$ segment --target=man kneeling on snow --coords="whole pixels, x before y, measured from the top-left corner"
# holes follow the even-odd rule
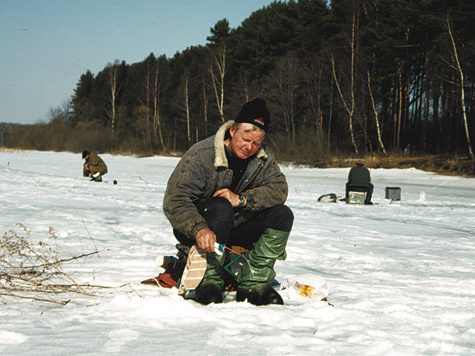
[[[222,302],[224,285],[223,276],[225,253],[219,254],[215,253],[215,243],[231,246],[240,246],[250,250],[248,260],[243,266],[237,277],[237,301],[248,301],[254,305],[283,304],[283,300],[270,284],[275,276],[274,265],[277,259],[284,260],[286,256],[285,248],[293,223],[293,212],[284,204],[288,193],[288,186],[286,180],[269,148],[262,144],[269,126],[270,116],[264,100],[256,99],[243,106],[235,121],[229,121],[222,125],[215,135],[195,144],[183,156],[169,179],[163,203],[164,212],[174,229],[174,235],[180,243],[190,246],[196,244],[207,253],[207,266],[205,274],[200,284],[196,289],[196,301],[203,304]]]
[[[82,156],[85,161],[83,165],[83,177],[90,177],[92,181],[102,182],[102,176],[108,172],[107,166],[100,156],[98,156],[96,152],[84,150]]]

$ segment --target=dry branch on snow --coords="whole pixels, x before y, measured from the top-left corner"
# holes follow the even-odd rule
[[[47,237],[55,244],[54,248],[44,241],[34,243],[30,236],[31,231],[20,223],[16,225],[20,231],[10,230],[4,234],[0,241],[0,296],[5,304],[8,297],[33,300],[65,305],[70,301],[69,295],[73,293],[91,296],[94,295],[93,289],[102,287],[78,283],[67,273],[63,269],[63,263],[84,258],[100,253],[96,251],[66,258],[60,258],[58,250],[57,237],[54,229],[50,227]]]

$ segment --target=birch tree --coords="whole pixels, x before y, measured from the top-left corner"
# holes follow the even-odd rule
[[[359,154],[358,148],[356,144],[353,126],[353,120],[355,109],[355,93],[354,89],[355,83],[355,69],[354,65],[355,61],[355,16],[353,16],[353,20],[352,27],[350,45],[351,52],[350,69],[350,80],[349,99],[346,99],[344,95],[336,73],[335,62],[333,56],[331,57],[332,69],[333,74],[337,88],[339,94],[344,107],[348,114],[348,121],[351,138],[351,142],[355,150],[355,154]]]
[[[202,87],[203,107],[203,113],[205,129],[205,133],[207,134],[208,128],[208,96],[207,92],[206,87],[205,75],[203,73],[202,80]]]
[[[464,80],[464,74],[459,58],[456,44],[452,32],[451,25],[449,20],[449,16],[447,15],[446,23],[447,29],[450,39],[452,46],[453,53],[452,53],[454,65],[452,65],[458,75],[460,83],[460,98],[462,109],[463,120],[469,155],[472,160],[474,159],[474,154],[472,148],[467,118],[465,101]]]
[[[191,132],[190,115],[189,94],[189,76],[185,74],[184,93],[184,104],[185,112],[187,127],[187,134],[188,142],[191,142]]]
[[[109,63],[107,66],[108,71],[107,82],[109,90],[109,104],[110,104],[108,112],[109,117],[111,125],[111,131],[113,135],[116,128],[117,106],[117,100],[119,89],[118,83],[119,71],[119,62],[117,59],[113,64]]]
[[[175,99],[175,105],[178,109],[180,113],[179,116],[179,121],[185,121],[186,127],[186,136],[188,144],[192,141],[191,113],[190,108],[190,73],[189,68],[186,68],[183,73],[179,87]]]
[[[153,125],[154,139],[156,143],[159,140],[163,150],[165,150],[165,146],[164,139],[162,131],[161,119],[160,106],[161,80],[159,73],[159,65],[161,59],[157,58],[156,63],[155,74],[155,78],[153,90]]]
[[[370,71],[368,69],[367,74],[367,81],[373,112],[375,117],[375,121],[377,132],[378,141],[381,149],[386,156],[388,154],[387,153],[382,140],[378,114],[375,103],[372,91]]]
[[[211,75],[212,83],[217,105],[218,111],[222,122],[225,122],[224,109],[224,83],[225,76],[228,70],[226,62],[226,45],[224,44],[216,49],[212,51],[212,59],[209,71]]]

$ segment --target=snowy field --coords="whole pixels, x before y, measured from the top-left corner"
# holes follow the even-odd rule
[[[314,169],[283,166],[290,188],[287,204],[294,210],[295,222],[288,246],[288,259],[276,263],[277,279],[284,284],[289,280],[304,282],[323,279],[330,290],[328,301],[333,305],[307,298],[283,298],[287,305],[258,307],[232,301],[217,305],[204,306],[178,297],[177,290],[139,284],[143,280],[157,275],[162,271],[153,262],[158,254],[175,255],[175,242],[169,223],[162,213],[162,200],[167,180],[179,158],[101,155],[110,169],[101,184],[82,177],[82,159],[80,154],[45,152],[0,151],[0,226],[2,235],[11,230],[23,234],[17,223],[27,226],[32,240],[56,244],[63,259],[101,250],[101,253],[62,264],[63,269],[78,282],[105,287],[92,290],[94,297],[75,293],[55,297],[70,302],[64,305],[0,296],[0,355],[366,355],[475,355],[475,179],[443,176],[412,169],[375,169],[371,171],[374,185],[373,206],[317,203],[318,196],[328,193],[343,195],[348,169]],[[385,199],[385,187],[400,187],[402,200],[393,202]],[[57,242],[48,242],[50,226],[55,230]]]

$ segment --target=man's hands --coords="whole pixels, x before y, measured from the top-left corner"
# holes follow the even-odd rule
[[[215,233],[211,230],[206,228],[207,229],[200,229],[196,235],[196,241],[199,247],[205,251],[209,253],[213,252],[215,248],[216,238],[216,237]]]
[[[227,188],[223,188],[225,189],[220,189],[216,191],[213,195],[213,197],[221,197],[226,198],[231,204],[233,208],[238,207],[240,202],[239,199],[239,195],[234,193],[230,190]],[[246,201],[242,207],[246,206],[247,202]]]
[[[200,248],[209,253],[213,252],[215,249],[215,243],[217,242],[215,233],[211,230],[207,228],[198,231],[195,237],[197,243]],[[232,207],[240,207],[240,196],[234,193],[230,190],[228,188],[224,188],[216,191],[213,195],[213,197],[222,197],[226,199],[231,203]],[[243,207],[247,206],[247,202],[246,200],[242,206]]]

